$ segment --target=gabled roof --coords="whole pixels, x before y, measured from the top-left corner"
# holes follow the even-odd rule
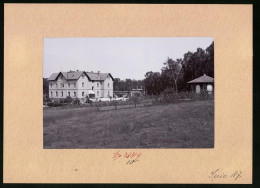
[[[188,84],[197,83],[214,83],[214,78],[210,77],[205,74],[204,75],[200,77],[188,82]]]
[[[85,72],[83,71],[72,71],[70,72],[62,72],[63,76],[68,80],[76,80],[80,78],[80,76]]]
[[[86,73],[90,79],[90,80],[95,81],[104,81],[109,75],[112,79],[113,81],[114,79],[110,73],[98,73],[90,72],[86,72]]]
[[[56,79],[59,74],[60,73],[53,73],[48,79],[48,81],[52,81],[56,80]]]
[[[71,72],[67,72],[53,73],[48,79],[48,81],[55,81],[61,73],[63,75],[66,80],[78,80],[83,73],[87,76],[89,80],[94,81],[104,81],[109,75],[114,81],[114,79],[110,73],[96,73],[92,72],[78,71],[69,71]]]

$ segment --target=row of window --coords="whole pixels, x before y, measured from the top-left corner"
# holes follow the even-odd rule
[[[65,96],[64,95],[64,93],[62,90],[61,92],[61,97]],[[68,92],[68,96],[71,97],[71,92]],[[52,96],[50,97],[53,97],[53,93],[52,90],[50,95]],[[58,97],[58,93],[56,90],[56,97]],[[83,91],[82,94],[83,98],[85,95]],[[97,91],[97,96],[99,96],[99,91]],[[74,97],[76,97],[76,92],[74,92]],[[109,95],[109,90],[108,93]]]
[[[64,88],[64,83],[60,83],[60,87]],[[76,87],[76,83],[73,83],[74,87],[75,89]],[[82,87],[84,87],[84,82],[82,82]],[[99,88],[99,83],[97,83],[97,88]],[[70,83],[68,83],[68,87],[70,87]],[[50,87],[52,87],[52,83],[51,82]],[[58,86],[57,82],[56,84],[56,88]],[[109,88],[109,84],[108,82],[108,86]]]
[[[62,90],[61,92],[61,97],[65,96],[64,95],[64,92]],[[51,96],[52,97],[53,97],[53,93],[52,90],[50,94]],[[58,92],[56,90],[56,97],[58,97]],[[71,96],[70,92],[68,92],[68,96]],[[76,92],[74,92],[74,97],[76,97]],[[84,92],[83,91],[83,93],[84,93]]]
[[[64,83],[60,83],[60,87],[64,87]],[[74,87],[75,89],[76,87],[76,83],[73,83]],[[51,87],[54,85],[51,83],[50,86]],[[70,87],[70,83],[68,83],[68,87]],[[56,85],[55,83],[56,87],[58,86],[57,82]],[[84,86],[84,82],[82,85]]]

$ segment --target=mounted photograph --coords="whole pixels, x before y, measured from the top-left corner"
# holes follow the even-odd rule
[[[100,149],[133,148],[214,148],[214,41],[213,37],[91,37],[85,38],[44,38],[43,47],[43,149]]]

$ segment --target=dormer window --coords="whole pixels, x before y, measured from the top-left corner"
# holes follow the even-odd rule
[[[76,87],[76,83],[74,83],[74,87]]]
[[[70,87],[70,83],[68,83],[68,87]]]
[[[82,76],[83,80],[85,77],[84,73]]]
[[[108,84],[108,89],[109,87],[109,82]]]
[[[84,87],[84,82],[82,82],[82,87]]]

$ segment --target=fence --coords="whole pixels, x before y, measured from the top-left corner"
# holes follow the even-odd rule
[[[87,103],[76,105],[78,104],[63,104],[57,103],[56,109],[78,108],[95,107],[98,111],[107,110],[128,108],[141,107],[157,105],[163,104],[176,103],[193,101],[204,100],[213,100],[214,98],[214,93],[209,94],[208,92],[202,92],[199,94],[192,92],[179,92],[177,93],[163,93],[159,95],[153,96],[132,97],[127,101],[117,101],[99,102]],[[44,108],[44,110],[53,109],[52,107],[48,108]]]

